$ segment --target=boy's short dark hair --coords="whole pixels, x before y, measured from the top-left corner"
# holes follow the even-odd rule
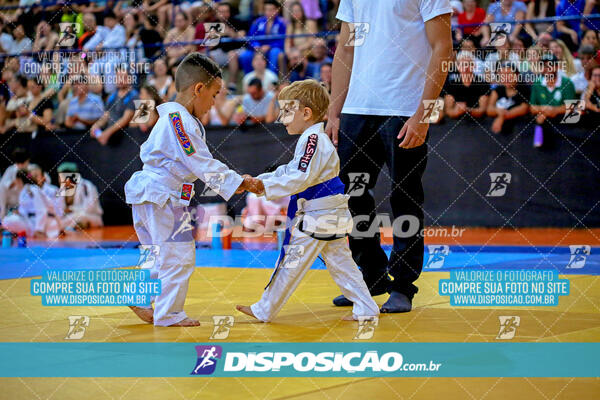
[[[218,64],[207,56],[197,52],[194,52],[185,57],[179,65],[175,75],[175,82],[176,90],[180,92],[199,82],[209,86],[216,79],[222,79],[222,73]]]
[[[256,86],[258,89],[262,89],[262,81],[258,78],[254,78],[250,80],[248,84],[248,87],[252,86]]]
[[[279,9],[281,7],[280,3],[276,0],[264,0],[263,5],[271,4],[272,5]]]
[[[104,14],[104,18],[111,18],[116,20],[117,19],[116,15],[113,11],[109,9]]]
[[[13,151],[11,155],[14,163],[20,164],[30,160],[30,156],[29,152],[25,149],[21,147],[16,147]]]

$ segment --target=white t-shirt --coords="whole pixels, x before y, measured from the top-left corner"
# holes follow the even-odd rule
[[[431,48],[426,36],[424,22],[440,15],[453,12],[449,0],[341,0],[336,18],[349,23],[369,23],[368,32],[364,36],[364,42],[358,47],[359,35],[355,37],[354,57],[348,94],[343,107],[342,113],[393,116],[412,116],[417,110],[424,88],[427,70],[431,55]]]

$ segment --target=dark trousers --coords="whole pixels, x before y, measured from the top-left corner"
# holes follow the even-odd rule
[[[412,299],[418,288],[413,284],[418,278],[422,270],[424,250],[424,240],[420,233],[423,228],[423,208],[424,197],[422,179],[427,160],[427,144],[411,149],[400,148],[397,136],[405,121],[405,117],[374,116],[368,115],[341,114],[338,141],[338,152],[341,163],[340,177],[346,186],[346,192],[350,194],[349,207],[353,217],[369,215],[369,220],[357,223],[354,234],[349,237],[350,248],[355,261],[361,269],[367,286],[372,289],[386,282],[388,272],[394,279],[388,289],[400,292]],[[376,203],[371,190],[375,185],[379,174],[384,164],[388,167],[392,183],[389,200],[392,208],[393,222],[399,217],[406,222],[400,227],[402,234],[393,236],[393,248],[389,261],[381,246],[379,229],[376,234],[365,237],[356,232],[369,230],[376,214]],[[356,177],[365,173],[369,176],[365,189],[360,195],[356,195]],[[417,232],[409,237],[405,234],[415,230],[416,220],[419,226]]]

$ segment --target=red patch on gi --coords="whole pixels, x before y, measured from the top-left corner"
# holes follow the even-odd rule
[[[193,191],[193,185],[191,184],[183,184],[182,187],[181,195],[181,199],[187,201],[191,199],[192,189]]]
[[[301,172],[306,172],[310,162],[316,150],[317,145],[318,141],[318,134],[311,134],[308,139],[304,153],[300,160],[298,168]]]

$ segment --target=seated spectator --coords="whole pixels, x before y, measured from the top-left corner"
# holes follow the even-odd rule
[[[161,52],[161,48],[155,45],[162,43],[163,39],[161,33],[157,30],[157,26],[158,22],[156,17],[152,15],[148,15],[146,19],[144,17],[143,28],[140,29],[139,34],[140,39],[144,47],[144,55],[146,59],[151,59],[157,56]]]
[[[6,41],[3,45],[5,52],[11,55],[18,55],[22,53],[31,52],[33,44],[32,40],[28,38],[25,34],[24,26],[20,24],[13,29],[12,33],[12,37]]]
[[[259,51],[264,54],[268,62],[267,67],[277,73],[284,68],[284,39],[272,39],[259,41],[253,38],[256,36],[271,35],[283,35],[286,31],[286,23],[284,19],[279,16],[280,4],[275,0],[264,0],[264,15],[256,19],[252,24],[248,33],[250,40],[248,48],[241,53],[239,60],[241,66],[245,73],[249,73],[252,68],[252,61],[254,52]]]
[[[564,114],[566,109],[564,101],[576,98],[575,87],[569,78],[563,76],[559,73],[558,58],[552,54],[546,54],[542,56],[543,68],[543,74],[533,86],[531,91],[530,108],[531,113],[536,116],[536,124],[534,132],[534,147],[541,147],[544,142],[544,131],[543,127],[548,119],[552,119],[560,117]]]
[[[289,3],[290,11],[290,15],[288,19],[289,22],[286,29],[286,35],[315,34],[319,31],[315,20],[307,20],[302,4],[298,1],[286,2],[286,8]],[[294,48],[298,49],[303,56],[307,56],[313,46],[313,43],[315,38],[310,36],[304,36],[300,37],[286,37],[284,46],[286,55]]]
[[[474,66],[473,55],[462,52],[458,54],[456,63],[458,72],[457,74],[449,74],[445,87],[446,94],[444,99],[445,107],[445,113],[451,118],[457,119],[466,113],[475,118],[479,118],[485,115],[487,107],[489,87],[487,83],[478,81],[473,72]]]
[[[591,114],[594,113],[596,117],[600,116],[600,66],[598,65],[591,68],[590,80],[588,85],[582,97],[583,100],[587,103],[585,104],[587,113]]]
[[[30,156],[26,149],[18,147],[13,150],[10,158],[13,162],[4,172],[0,180],[0,220],[2,220],[7,213],[12,209],[18,207],[18,202],[21,186],[14,184],[17,172],[17,171],[25,169],[29,166],[30,160]]]
[[[489,76],[490,73],[494,74],[500,65],[506,62],[510,62],[517,66],[520,64],[520,59],[518,54],[512,51],[512,41],[508,38],[501,43],[494,46],[496,51],[488,53],[486,57],[484,62],[486,74]],[[488,82],[492,82],[489,78]]]
[[[52,30],[48,22],[43,20],[36,26],[36,35],[32,47],[32,52],[48,51],[53,49],[57,43],[59,38],[58,34]]]
[[[555,16],[555,0],[532,0],[525,2],[527,6],[526,20],[542,19]],[[529,36],[535,41],[538,40],[539,32],[549,32],[553,30],[552,24],[548,22],[534,23],[526,23],[524,28]]]
[[[79,176],[79,182],[74,182],[70,179],[70,174],[79,172],[76,164],[71,162],[65,162],[58,166],[57,171],[59,174],[63,173],[60,184],[61,188],[75,186],[74,194],[69,196],[64,196],[65,204],[65,215],[61,222],[61,226],[65,229],[82,229],[102,227],[103,225],[102,217],[103,211],[99,201],[98,191],[95,185],[91,182]]]
[[[512,127],[510,123],[516,118],[526,115],[528,112],[528,102],[530,95],[530,91],[528,86],[520,82],[519,71],[516,64],[509,63],[505,63],[500,66],[498,73],[499,77],[496,81],[500,83],[492,91],[490,95],[486,113],[489,116],[494,118],[491,128],[493,133],[509,132]]]
[[[550,42],[549,48],[551,53],[559,60],[559,72],[565,76],[570,78],[577,73],[573,57],[570,51],[562,40],[558,39]]]
[[[239,57],[240,49],[244,47],[244,42],[221,42],[216,46],[209,49],[208,54],[214,60],[222,67],[228,66],[227,88],[231,93],[235,93],[237,89],[236,85],[239,68]],[[241,38],[245,37],[247,30],[246,23],[242,21],[235,15],[231,4],[225,1],[221,1],[216,6],[216,22],[224,23],[224,32],[220,33],[221,38]],[[198,24],[197,29],[201,27],[204,24]]]
[[[255,78],[249,82],[246,94],[242,97],[242,111],[235,114],[234,119],[236,123],[241,124],[247,121],[254,123],[264,123],[266,118],[269,104],[274,96],[273,92],[264,90],[260,79]]]
[[[227,96],[228,91],[224,84],[215,98],[215,102],[208,113],[204,115],[201,121],[204,126],[226,126],[230,124],[236,107],[240,102],[235,99],[228,99]]]
[[[126,44],[126,32],[124,27],[120,24],[118,22],[116,15],[111,11],[107,11],[104,17],[104,26],[96,26],[96,32],[83,46],[83,50],[90,51],[99,51],[103,49],[122,47]]]
[[[318,25],[318,21],[323,17],[320,7],[319,0],[300,0],[301,5],[307,21],[311,21]],[[283,16],[287,22],[291,20],[292,9],[291,5],[299,0],[281,0],[281,5]],[[336,4],[338,1],[336,0]]]
[[[126,13],[122,18],[125,29],[126,46],[129,50],[130,54],[134,54],[135,59],[132,61],[141,62],[145,57],[143,50],[143,45],[139,36],[140,26],[137,15],[132,13]]]
[[[110,94],[114,92],[116,88],[115,83],[115,74],[117,65],[121,62],[121,52],[114,49],[126,46],[126,32],[124,27],[119,23],[115,14],[111,11],[107,11],[104,17],[104,26],[98,26],[95,34],[83,47],[84,50],[94,51],[91,57],[93,61],[89,64],[89,71],[91,75],[98,77],[104,77],[103,86],[105,93]],[[97,82],[102,82],[102,79],[97,79]],[[101,50],[107,50],[100,53]]]
[[[478,7],[477,0],[464,0],[463,3],[464,11],[458,14],[457,22],[461,25],[474,24],[480,24],[485,20],[486,14],[485,9]],[[470,26],[466,27],[463,27],[457,30],[456,40],[461,41],[465,38],[472,40],[475,45],[479,47],[482,36],[482,30],[480,26]]]
[[[168,70],[167,65],[164,59],[160,58],[154,61],[153,68],[153,76],[148,80],[148,84],[156,89],[157,93],[162,97],[163,101],[167,101],[173,93],[169,93],[174,89],[172,76],[168,74]]]
[[[458,53],[470,53],[474,64],[474,68],[473,73],[478,77],[484,78],[485,74],[485,66],[484,62],[480,59],[478,55],[480,53],[474,43],[470,38],[464,38],[460,44]]]
[[[56,127],[53,123],[53,106],[51,98],[47,96],[49,93],[44,92],[44,86],[41,77],[29,79],[27,86],[32,97],[28,107],[31,113],[30,119],[35,125],[37,135],[43,135],[56,129]]]
[[[194,28],[190,25],[188,16],[183,12],[178,12],[175,17],[174,26],[167,34],[164,41],[165,45],[169,43],[188,43],[194,41]],[[167,59],[169,65],[172,65],[183,58],[189,53],[195,51],[195,46],[190,44],[186,45],[178,45],[166,46]]]
[[[322,38],[315,38],[311,51],[308,57],[309,59],[308,68],[310,76],[317,80],[320,80],[320,71],[322,63],[333,63],[333,59],[328,55],[329,50],[326,41]]]
[[[129,124],[129,127],[135,128],[139,128],[142,132],[146,132],[150,133],[151,130],[157,121],[159,117],[156,107],[164,102],[162,98],[158,93],[154,87],[148,85],[144,85],[140,90],[140,100],[151,100],[153,103],[153,105],[149,115],[147,121],[143,122],[133,122],[137,120],[136,115],[139,115],[140,111],[138,108],[134,113],[134,117]]]
[[[308,78],[312,78],[308,66],[308,62],[307,58],[302,56],[302,55],[298,49],[292,49],[288,55],[288,70],[287,77],[290,82],[293,82],[306,79]]]
[[[82,19],[83,17],[83,25],[82,27],[83,31],[79,37],[77,43],[77,48],[82,49],[87,42],[96,34],[97,27],[97,23],[95,15],[91,13],[84,13]]]
[[[499,23],[507,23],[509,30],[509,38],[514,39],[519,35],[522,29],[523,25],[517,22],[524,19],[527,11],[527,7],[522,1],[508,0],[499,0],[499,1],[492,3],[488,6],[485,22],[490,23],[494,22]],[[482,34],[481,46],[486,46],[488,45],[493,33],[490,29],[490,26],[487,25],[482,27],[483,35]]]
[[[278,77],[274,72],[267,68],[267,62],[264,55],[259,52],[255,52],[252,63],[253,70],[244,76],[243,81],[243,85],[244,91],[247,91],[248,86],[249,82],[256,78],[260,79],[263,86],[266,90],[272,90],[278,81]]]
[[[592,66],[594,65],[593,59],[596,51],[592,46],[588,45],[582,45],[577,52],[578,56],[576,60],[576,68],[577,72],[572,76],[570,77],[575,87],[576,93],[580,94],[584,93],[587,88]]]
[[[590,29],[585,32],[581,40],[581,45],[587,45],[591,46],[596,50],[600,49],[600,42],[598,33],[596,30],[592,30]]]
[[[49,211],[49,218],[62,218],[64,215],[64,198],[59,193],[59,188],[51,183],[50,176],[46,173],[44,173],[40,166],[36,164],[28,164],[27,170],[32,179],[41,189],[48,201],[50,210]],[[60,220],[57,219],[54,225],[59,231],[63,231],[60,225]]]
[[[65,126],[70,129],[87,130],[99,119],[104,115],[104,104],[101,97],[95,94],[89,93],[87,83],[84,77],[79,76],[74,79],[73,86],[73,98],[69,101],[66,114]]]
[[[586,19],[581,19],[562,20],[556,21],[556,30],[558,34],[558,38],[564,42],[572,52],[576,51],[579,45],[579,37],[582,25],[588,29],[597,29],[597,20],[590,20]],[[578,16],[594,14],[598,12],[593,1],[579,0],[559,0],[556,9],[556,16]],[[586,2],[588,5],[586,8]]]
[[[138,92],[132,86],[132,78],[128,72],[127,66],[123,66],[117,69],[116,78],[116,82],[117,90],[107,98],[106,106],[108,111],[104,112],[100,119],[93,124],[90,130],[90,135],[103,145],[107,144],[109,139],[116,133],[125,129],[133,117],[135,110],[134,99],[138,99]]]
[[[0,133],[4,133],[13,130],[19,132],[30,133],[35,130],[35,125],[29,119],[30,113],[28,107],[32,100],[32,96],[27,89],[27,79],[23,76],[15,76],[9,83],[9,89],[13,95],[7,103],[5,110],[4,123],[0,128]]]
[[[42,239],[47,237],[54,238],[58,236],[61,230],[59,221],[54,214],[54,209],[53,205],[27,170],[22,169],[17,172],[13,184],[19,191],[18,209],[14,210],[3,219],[2,224],[6,230],[15,234],[20,234],[24,232],[28,237]]]
[[[320,74],[320,81],[327,89],[328,93],[331,93],[332,75],[332,64],[330,63],[322,63],[321,66],[319,76]]]

